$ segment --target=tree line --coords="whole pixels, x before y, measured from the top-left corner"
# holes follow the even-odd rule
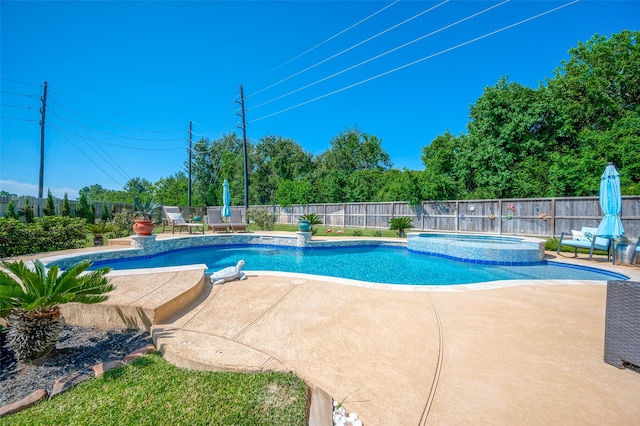
[[[446,131],[420,150],[424,170],[395,169],[379,137],[356,128],[346,130],[333,137],[327,150],[317,156],[308,152],[296,141],[278,136],[264,136],[255,143],[248,141],[249,204],[257,205],[282,205],[319,203],[406,201],[413,205],[425,200],[553,197],[598,195],[600,177],[607,163],[613,162],[621,175],[622,194],[640,195],[640,32],[626,31],[606,37],[597,35],[571,49],[569,59],[562,62],[552,75],[536,88],[528,88],[501,76],[494,86],[488,87],[471,107],[466,132],[456,135]],[[244,204],[244,168],[242,140],[233,132],[214,140],[203,138],[194,144],[192,154],[192,205],[222,205],[222,180],[229,179],[233,205]],[[187,175],[181,171],[153,183],[141,178],[130,179],[121,191],[106,190],[98,184],[83,188],[79,194],[91,201],[132,202],[137,197],[168,205],[187,205]]]

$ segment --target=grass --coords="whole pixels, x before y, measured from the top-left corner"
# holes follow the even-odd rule
[[[314,225],[314,230],[316,230],[315,236],[351,236],[374,237],[398,237],[397,232],[386,229],[373,229],[351,228],[343,228],[339,226],[332,226],[334,227],[319,225]],[[276,231],[297,232],[298,228],[297,225],[275,224],[273,230]],[[252,224],[247,228],[251,231],[257,232],[261,230],[257,225]],[[338,231],[343,231],[343,234],[339,234]],[[330,228],[332,232],[327,232]]]
[[[2,425],[117,425],[169,425],[173,424],[206,425],[300,425],[306,424],[307,388],[306,383],[292,374],[274,373],[258,373],[254,374],[209,372],[180,369],[168,363],[157,353],[152,353],[136,360],[132,363],[107,372],[103,377],[92,379],[50,400],[46,400],[29,409],[1,419]]]

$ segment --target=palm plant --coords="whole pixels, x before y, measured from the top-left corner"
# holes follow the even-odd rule
[[[45,356],[55,347],[63,324],[61,318],[60,305],[71,302],[91,304],[101,302],[107,299],[106,294],[115,288],[104,275],[109,272],[109,268],[103,268],[83,274],[92,264],[87,260],[79,262],[69,269],[59,274],[58,266],[52,266],[48,272],[40,261],[36,259],[33,271],[22,262],[2,262],[3,267],[7,269],[12,275],[0,270],[0,317],[8,319],[7,344],[13,351],[19,361],[29,361]]]
[[[311,226],[311,231],[313,231],[313,226],[322,224],[322,221],[321,221],[319,216],[315,213],[306,213],[308,214],[300,215],[299,220],[308,220]]]
[[[94,246],[102,246],[104,243],[104,234],[115,231],[116,229],[112,223],[96,220],[96,222],[87,224],[86,227],[89,232],[94,235]]]
[[[405,236],[405,230],[410,229],[413,227],[412,219],[409,217],[392,217],[389,222],[390,226],[390,230],[394,230],[397,231],[398,236],[402,238]]]

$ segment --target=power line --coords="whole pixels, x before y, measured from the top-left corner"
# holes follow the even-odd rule
[[[70,138],[63,134],[62,136],[70,142],[76,149],[79,152],[83,155],[101,171],[108,177],[112,180],[121,188],[123,188],[123,185],[114,178],[100,167],[100,165],[96,163],[93,159],[77,146]]]
[[[31,83],[15,80],[2,77],[3,78],[0,78],[2,80],[15,83],[26,85],[37,87],[42,87],[42,85],[38,84]]]
[[[105,110],[101,108],[93,106],[77,99],[67,94],[56,88],[52,88],[54,91],[59,93],[80,104],[100,111],[109,113],[122,115],[141,120],[145,120],[149,122],[164,124],[175,123],[182,123],[181,119],[168,122],[158,121],[140,117],[125,113],[122,112]]]
[[[401,0],[395,0],[394,2],[382,8],[370,15],[332,36],[310,48],[300,54],[278,66],[267,72],[263,76],[275,71],[296,60],[310,52],[354,28],[364,22],[398,3]],[[257,91],[251,94],[246,96],[247,99],[265,90],[269,89],[272,85]]]
[[[253,123],[305,105],[341,92],[368,82],[422,62],[432,58],[459,48],[483,39],[522,24],[538,18],[566,7],[579,2],[581,0],[575,0],[571,2],[546,11],[532,17],[523,20],[467,41],[414,61],[387,71],[368,78],[344,87],[295,105],[261,117],[248,122]]]
[[[64,133],[67,133],[83,139],[89,140],[100,144],[118,147],[128,149],[146,151],[175,151],[184,149],[184,147],[176,148],[143,148],[139,146],[128,146],[111,143],[98,140],[91,137],[84,137],[77,133],[67,130],[55,125],[51,124],[49,125],[53,127]]]
[[[285,78],[263,89],[263,91],[276,86],[311,69],[312,69],[339,56],[368,42],[413,20],[447,3],[450,0],[446,0],[437,5],[427,9],[401,22],[378,33],[346,49],[304,69]],[[272,99],[271,101],[265,102],[253,108],[254,109],[273,101]]]
[[[90,144],[85,140],[83,140],[89,147],[93,149],[96,154],[100,156],[107,164],[124,178],[126,179],[130,179],[130,177],[124,169],[110,156],[108,152],[101,147],[101,145],[95,144]],[[70,118],[65,120],[70,121],[74,124],[90,138],[91,136],[80,124]],[[50,112],[55,116],[66,119],[54,112]]]
[[[179,130],[144,130],[125,126],[98,119],[82,113],[76,111],[52,99],[52,102],[57,105],[61,108],[67,111],[85,118],[104,124],[120,128],[127,130],[150,133],[170,133],[183,132],[183,129]]]
[[[0,119],[9,120],[13,120],[29,122],[36,122],[39,120],[33,119],[28,119],[13,117],[0,116]]]
[[[401,45],[354,65],[311,83],[282,95],[260,104],[249,109],[249,110],[253,110],[303,90],[342,74],[394,52],[434,35],[445,30],[453,27],[463,22],[476,17],[493,9],[508,3],[511,0],[506,0],[498,4],[492,6],[446,26]],[[445,3],[441,3],[438,7]]]
[[[13,92],[8,91],[0,90],[0,93],[8,94],[13,95],[27,97],[36,97],[36,95],[32,94],[28,94]]]
[[[102,130],[87,126],[83,126],[87,128],[106,135],[115,137],[123,139],[146,142],[178,142],[184,139],[173,138],[175,139],[167,139],[145,138],[139,138],[119,135]],[[50,113],[64,120],[68,120],[67,118],[55,113],[54,111]]]
[[[0,104],[0,106],[5,107],[13,108],[26,109],[34,109],[37,107],[31,106],[11,105],[9,104]]]

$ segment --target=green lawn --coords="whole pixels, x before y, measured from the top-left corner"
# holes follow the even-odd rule
[[[152,353],[136,360],[132,363],[107,372],[103,377],[92,379],[67,392],[19,413],[0,419],[0,425],[175,425],[304,425],[306,421],[307,385],[293,374],[271,373],[244,374],[239,373],[205,372],[181,369],[169,364],[158,353]]]

